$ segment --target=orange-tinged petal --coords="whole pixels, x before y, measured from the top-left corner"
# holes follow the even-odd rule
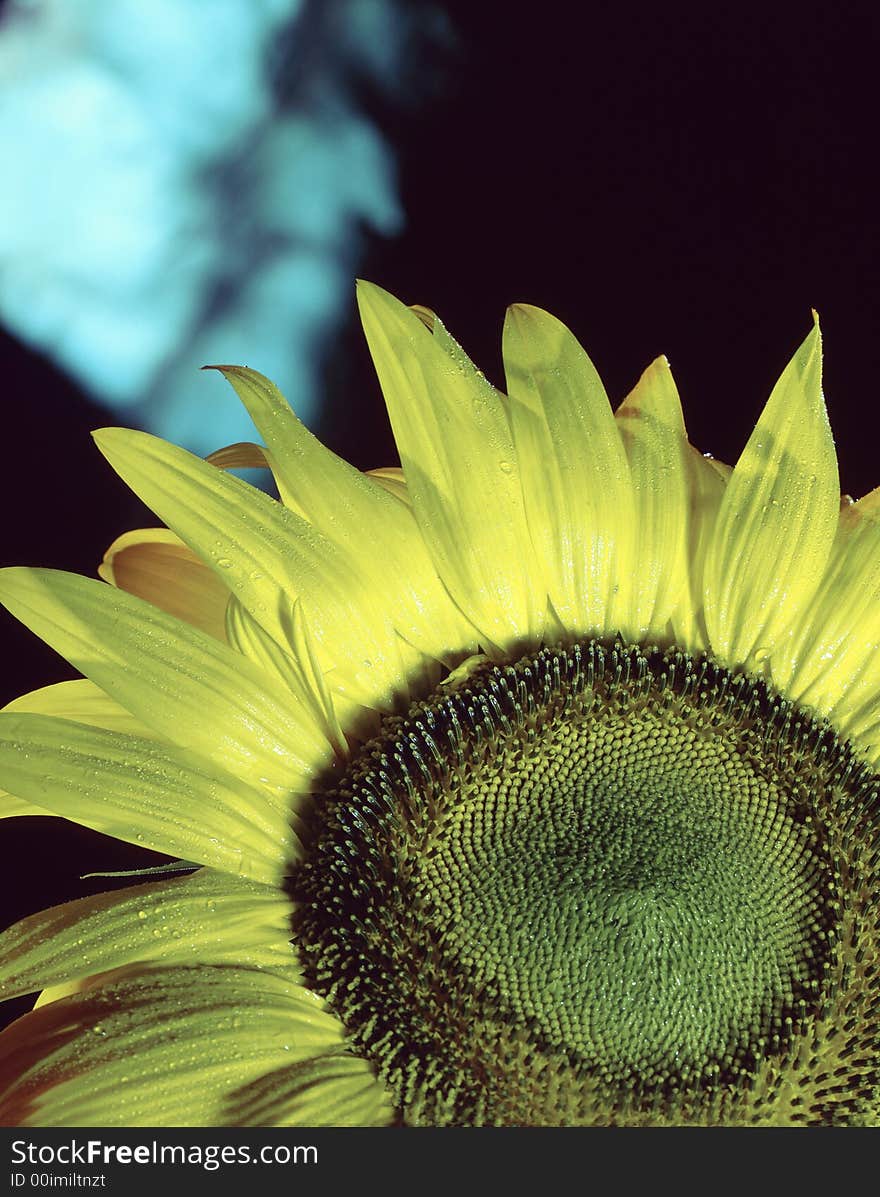
[[[214,572],[170,530],[162,528],[132,530],[117,538],[106,552],[97,572],[104,580],[211,634],[221,640],[225,640],[225,614],[230,592]]]

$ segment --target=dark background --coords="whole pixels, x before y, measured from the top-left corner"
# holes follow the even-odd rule
[[[406,300],[432,306],[492,380],[501,384],[500,331],[504,307],[513,300],[537,303],[563,318],[583,341],[617,403],[653,356],[665,351],[677,378],[693,443],[734,462],[779,372],[810,327],[810,307],[821,312],[826,352],[826,392],[839,451],[842,488],[858,497],[880,481],[873,436],[877,334],[876,280],[880,259],[876,164],[878,9],[858,4],[843,13],[801,5],[795,21],[786,6],[681,6],[472,3],[448,3],[458,45],[444,53],[445,76],[430,105],[404,114],[374,94],[365,101],[397,145],[408,230],[394,242],[372,241],[362,272]],[[44,361],[7,338],[0,343],[4,390],[2,563],[49,565],[92,574],[107,543],[128,527],[155,524],[106,466],[87,436],[91,428],[114,422]],[[0,822],[5,895],[1,921],[110,883],[78,880],[87,870],[129,868],[149,855],[50,819]],[[356,320],[353,296],[351,317],[326,376],[328,402],[321,435],[361,468],[397,462],[381,398]],[[73,673],[3,613],[0,702]]]

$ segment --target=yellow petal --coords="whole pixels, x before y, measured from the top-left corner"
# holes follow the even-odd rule
[[[57,1001],[25,1015],[0,1035],[0,1074],[6,1081],[0,1100],[0,1124],[7,1126],[236,1126],[239,1117],[233,1095],[266,1073],[342,1046],[342,1025],[306,990],[271,973],[228,966],[150,968]]]
[[[540,639],[545,617],[546,588],[529,539],[517,459],[503,400],[437,322],[432,336],[418,316],[380,288],[360,282],[358,298],[364,330],[384,394],[416,516],[439,577],[488,643],[501,650],[522,639]]]
[[[0,772],[11,793],[75,822],[127,842],[269,884],[278,884],[302,849],[289,825],[289,811],[272,803],[266,796],[196,755],[179,748],[41,715],[0,714]]]
[[[4,999],[70,983],[91,975],[139,962],[191,964],[194,958],[203,963],[289,969],[293,980],[298,972],[290,944],[290,903],[279,890],[204,868],[189,876],[176,877],[65,903],[26,918],[0,935],[0,998]]]
[[[441,659],[459,653],[475,642],[475,631],[449,597],[436,574],[408,504],[397,501],[373,477],[361,473],[322,445],[297,418],[277,388],[258,372],[240,367],[218,366],[237,393],[266,442],[279,492],[285,504],[299,514],[343,553],[353,573],[361,577],[361,592],[379,620],[389,616],[397,633],[420,652]],[[419,656],[402,662],[405,673],[417,667]]]
[[[302,600],[296,600],[291,611],[290,641],[294,647],[308,690],[314,696],[319,720],[326,735],[341,760],[348,756],[348,747],[332,695],[326,683],[306,618]]]
[[[221,640],[225,639],[225,610],[230,593],[213,571],[169,529],[156,528],[131,531],[117,538],[108,549],[98,570],[100,576],[106,581],[205,631]]]
[[[728,667],[771,671],[774,681],[784,689],[795,666],[790,640],[792,626],[803,616],[822,577],[837,526],[839,491],[836,456],[821,389],[821,340],[817,323],[781,376],[726,487],[706,561],[705,616],[713,653]]]
[[[520,464],[530,533],[548,585],[550,598],[561,624],[571,632],[602,635],[614,630],[618,591],[629,584],[632,571],[633,499],[627,460],[605,390],[589,358],[566,326],[544,311],[526,304],[510,307],[504,324],[503,351],[514,439]]]
[[[620,622],[620,629],[629,639],[666,639],[667,624],[687,594],[688,577],[689,449],[679,397],[666,358],[658,358],[642,375],[638,384],[615,413],[630,464],[635,514],[634,568],[629,589],[629,624]]]
[[[14,699],[3,708],[4,712],[45,714],[70,719],[91,726],[148,737],[149,732],[144,724],[92,682],[87,679],[75,679],[40,688]]]
[[[0,818],[6,818],[40,816],[51,816],[55,813],[22,799],[5,791],[0,791]]]
[[[92,726],[149,737],[150,733],[143,724],[86,678],[59,683],[30,692],[11,701],[3,710],[10,713],[31,713],[51,715],[76,721]],[[39,815],[49,816],[55,813],[0,790],[0,818]]]
[[[213,568],[248,611],[281,644],[285,638],[284,617],[291,601],[302,596],[314,620],[313,629],[325,670],[335,667],[334,679],[343,692],[364,705],[391,705],[407,672],[401,660],[401,644],[388,613],[365,584],[347,556],[303,518],[233,476],[223,473],[183,450],[148,435],[121,429],[106,429],[94,435],[100,449],[131,488]]]
[[[314,719],[340,758],[348,757],[348,749],[337,715],[333,697],[329,692],[310,639],[302,626],[301,599],[291,604],[286,623],[287,634],[285,643],[293,648],[294,655],[290,655],[249,613],[234,596],[227,606],[227,639],[231,645],[267,672],[275,674],[285,687],[311,708]]]
[[[678,606],[673,609],[671,620],[673,640],[690,653],[706,652],[709,648],[709,638],[706,626],[703,599],[705,584],[705,564],[708,548],[713,539],[716,521],[731,468],[704,455],[690,445],[685,457],[688,487],[687,524],[687,592]]]
[[[59,571],[12,568],[0,572],[0,599],[17,617],[154,732],[205,755],[241,776],[287,788],[322,765],[330,749],[307,709],[269,675],[214,638],[111,586]]]
[[[795,667],[787,691],[794,699],[830,718],[838,729],[850,736],[855,728],[863,730],[880,717],[880,487],[860,501],[841,510],[838,530],[824,577],[808,612],[803,617],[794,642]]]
[[[387,1090],[376,1077],[368,1062],[343,1052],[335,1052],[290,1065],[263,1077],[233,1096],[233,1106],[239,1113],[238,1125],[269,1126],[387,1126],[393,1121],[394,1111]]]

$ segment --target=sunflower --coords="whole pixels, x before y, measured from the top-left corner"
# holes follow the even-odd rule
[[[189,870],[46,910],[12,927],[2,941],[2,996],[41,992],[35,1007],[0,1035],[0,1122],[29,1125],[487,1125],[872,1124],[879,1114],[878,799],[880,779],[880,491],[843,504],[821,386],[821,342],[816,324],[783,372],[734,470],[690,446],[668,362],[657,359],[614,413],[590,360],[565,326],[533,306],[510,308],[503,343],[508,395],[494,389],[432,314],[362,284],[361,313],[403,465],[362,475],[312,438],[267,379],[248,369],[222,366],[265,443],[231,447],[205,461],[139,431],[103,430],[95,438],[111,465],[167,526],[125,534],[107,552],[99,581],[48,570],[5,570],[3,603],[85,676],[16,699],[0,718],[4,814],[52,814],[189,863]],[[279,501],[251,488],[224,467],[259,464],[273,470]]]

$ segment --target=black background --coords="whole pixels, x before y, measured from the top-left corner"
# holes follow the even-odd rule
[[[364,99],[398,148],[407,231],[393,242],[371,242],[363,273],[407,301],[431,305],[493,381],[501,384],[500,325],[506,304],[522,300],[546,307],[566,321],[583,341],[616,403],[658,352],[671,358],[693,443],[723,459],[735,461],[777,376],[809,328],[811,306],[821,314],[826,350],[826,391],[841,464],[841,488],[859,497],[880,480],[874,436],[877,278],[880,255],[876,156],[878,20],[877,6],[858,3],[838,12],[816,6],[684,5],[499,4],[448,3],[458,45],[446,55],[445,84],[431,105],[403,114],[374,93]],[[113,422],[43,360],[7,339],[0,344],[4,389],[2,562],[61,567],[92,575],[106,545],[128,527],[155,524],[108,469],[88,438],[89,429]],[[5,895],[1,921],[108,884],[78,879],[86,870],[132,867],[134,850],[87,832],[35,819],[0,823]],[[328,404],[321,435],[363,469],[397,461],[378,389],[357,323],[352,295],[351,318],[326,373]],[[74,674],[4,614],[0,624],[0,700]]]

